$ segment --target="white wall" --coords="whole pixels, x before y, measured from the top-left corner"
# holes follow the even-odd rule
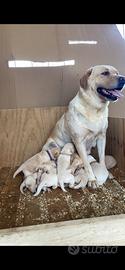
[[[44,106],[67,105],[70,99],[75,95],[79,88],[79,80],[85,70],[91,66],[99,64],[109,64],[115,66],[121,73],[125,75],[125,42],[121,37],[115,25],[111,24],[96,25],[92,24],[88,25],[78,25],[68,25],[64,24],[60,25],[23,25],[13,25],[0,25],[0,90],[0,108],[33,107]],[[75,66],[70,67],[46,68],[8,69],[7,65],[7,61],[11,59],[41,61],[57,61],[69,59],[75,59],[76,63]],[[110,115],[116,117],[125,117],[124,107],[125,99],[110,106]],[[98,40],[98,45],[68,45],[68,40],[78,40]]]

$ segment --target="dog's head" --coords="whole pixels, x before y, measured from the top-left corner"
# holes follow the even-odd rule
[[[30,175],[26,177],[20,186],[20,190],[23,195],[24,193],[24,189],[28,189],[30,192],[34,194],[36,192],[37,188],[37,173],[33,173],[33,175]]]
[[[86,90],[90,89],[95,92],[96,96],[97,94],[99,98],[104,101],[116,101],[121,97],[124,95],[121,92],[125,83],[125,76],[119,75],[119,73],[114,67],[107,65],[97,65],[99,66],[95,66],[87,70],[86,72],[80,80],[80,85],[82,89],[82,90]]]
[[[62,150],[61,153],[61,154],[65,154],[70,155],[74,154],[75,150],[74,145],[72,143],[69,143],[65,144],[65,145]]]

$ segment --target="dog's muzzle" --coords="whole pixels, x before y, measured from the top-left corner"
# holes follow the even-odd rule
[[[118,76],[118,80],[117,87],[109,89],[102,87],[98,87],[97,90],[98,94],[105,98],[107,100],[111,101],[115,101],[124,96],[121,92],[122,91],[125,84],[125,76],[120,76],[122,75]]]
[[[120,91],[123,87],[125,83],[125,76],[119,76],[118,79],[118,87]]]

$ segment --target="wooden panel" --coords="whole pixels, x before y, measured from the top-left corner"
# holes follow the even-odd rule
[[[24,161],[36,153],[41,150],[42,147],[54,126],[57,121],[66,109],[66,107],[51,107],[47,108],[43,107],[41,108],[30,108],[20,109],[0,110],[0,163],[0,167],[6,166],[11,166],[11,167],[20,165]],[[118,165],[120,169],[124,170],[125,162],[125,119],[121,118],[109,118],[109,125],[107,135],[106,153],[112,155],[117,159]]]
[[[119,169],[124,170],[125,170],[125,119],[121,118],[109,118],[109,125],[107,133],[107,134],[106,153],[109,154],[113,155],[116,159],[117,160]]]
[[[112,250],[113,253],[117,253],[117,246],[125,246],[125,233],[124,229],[125,225],[125,215],[113,215],[115,216],[100,217],[84,219],[53,223],[49,224],[29,226],[2,230],[0,230],[0,245],[15,245],[20,246],[24,245],[37,246],[74,246],[73,249],[67,248],[67,255],[69,252],[72,256],[74,250],[74,254],[82,253],[82,247],[75,250],[76,246],[116,246],[116,248]],[[105,254],[106,250],[110,251],[105,248]],[[86,251],[87,254],[87,248]]]
[[[19,165],[33,155],[40,151],[42,147],[54,126],[57,121],[66,109],[66,107],[51,107],[49,108],[36,108],[4,110],[0,110],[0,150],[1,148],[0,155],[0,165],[1,167],[5,166],[9,166],[13,167],[14,166]]]

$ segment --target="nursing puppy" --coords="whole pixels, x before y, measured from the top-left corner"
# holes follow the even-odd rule
[[[110,155],[106,155],[105,158],[105,162],[107,170],[108,169],[110,169],[116,166],[117,162],[115,158],[114,157]]]
[[[75,153],[74,156],[74,158],[72,162],[70,168],[73,175],[75,172],[76,171],[79,169],[84,168],[84,165],[81,158],[80,158],[78,154]],[[114,157],[110,155],[106,155],[105,158],[105,163],[106,167],[108,170],[116,166],[117,162]],[[91,155],[87,155],[89,156],[87,158],[89,163],[91,164],[91,162],[96,161]],[[111,177],[111,172],[110,175]]]
[[[56,174],[56,165],[54,161],[50,161],[46,163],[41,164],[43,165],[33,173],[29,175],[29,174],[26,176],[24,180],[20,186],[20,190],[23,195],[24,193],[24,189],[28,189],[30,192],[35,193],[37,190],[37,188],[39,185],[40,184],[42,175],[46,173]]]
[[[49,190],[50,187],[55,188],[57,188],[58,184],[57,170],[56,165],[53,164],[52,161],[45,165],[46,166],[42,169],[44,169],[44,173],[42,173],[38,184],[36,194],[35,192],[34,196],[38,196],[40,193],[42,189],[45,193],[45,191]]]
[[[69,184],[69,187],[72,188],[74,187],[74,177],[72,173],[71,175],[71,170],[69,169],[71,164],[71,157],[74,153],[75,149],[72,143],[67,143],[63,148],[58,158],[57,163],[58,182],[59,185],[64,192],[66,192],[65,188],[64,187],[64,183]]]
[[[34,195],[35,197],[39,195],[42,190],[44,191],[44,192],[48,190],[48,188],[52,187],[53,189],[57,188],[58,184],[58,178],[56,173],[52,173],[46,174],[48,173],[43,173],[41,177],[41,180],[39,185],[38,186],[36,193]]]
[[[95,177],[96,177],[96,180],[99,186],[104,184],[106,181],[109,175],[111,178],[111,176],[108,171],[104,165],[99,163],[90,155],[88,156],[88,160],[91,165],[91,167]],[[75,181],[75,183],[79,183],[78,182],[80,183],[74,187],[75,189],[82,188],[84,189],[86,186],[88,181],[88,177],[86,173],[85,169],[81,169],[76,172]]]
[[[44,172],[41,176],[40,182],[38,186],[37,191],[34,195],[34,196],[38,196],[43,189],[44,193],[48,188],[52,187],[54,189],[58,187],[62,187],[61,188],[65,193],[66,191],[63,185],[67,184],[70,188],[73,188],[75,179],[73,175],[72,176],[71,171],[69,168],[70,164],[71,156],[74,152],[74,147],[72,143],[67,143],[63,148],[58,158],[57,163],[57,170],[55,167],[54,169],[50,168],[50,169],[46,167],[46,171],[44,167],[45,174]]]
[[[76,152],[73,156],[73,158],[72,162],[70,166],[71,173],[74,174],[76,170],[84,167],[84,165],[82,160]]]
[[[37,189],[37,179],[38,175],[37,172],[34,173],[25,177],[24,181],[21,183],[20,188],[21,193],[24,194],[24,188],[25,190],[28,189],[31,193],[35,193]]]
[[[88,183],[87,183],[89,187],[96,188],[98,184],[95,177],[90,164],[88,163],[87,155],[91,153],[91,148],[97,146],[100,164],[105,165],[105,154],[106,136],[106,132],[108,125],[108,107],[110,102],[115,102],[122,96],[121,92],[125,83],[125,77],[120,75],[118,71],[114,67],[107,65],[98,65],[91,68],[87,70],[83,76],[80,81],[80,88],[77,94],[69,104],[68,109],[57,123],[53,131],[50,136],[49,140],[52,139],[62,148],[66,143],[73,142],[81,159],[82,159],[86,173],[88,177]],[[48,141],[47,141],[45,145],[48,145]]]
[[[23,163],[16,171],[13,176],[14,179],[18,173],[19,174],[22,171],[25,177],[28,177],[26,176],[30,175],[39,168],[43,166],[43,164],[49,162],[51,160],[57,161],[56,160],[60,152],[60,149],[58,145],[52,140],[48,140],[48,145],[40,152],[35,155]]]

